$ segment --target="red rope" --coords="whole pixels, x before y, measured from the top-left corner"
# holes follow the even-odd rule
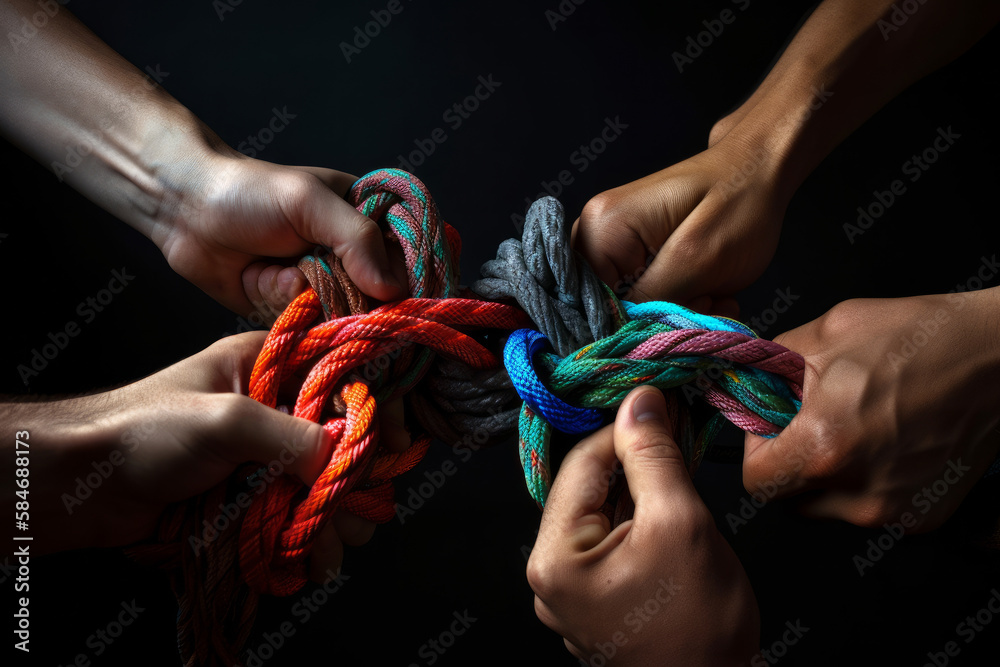
[[[279,478],[248,509],[240,536],[240,565],[248,583],[257,591],[288,596],[306,583],[304,561],[319,530],[340,505],[369,520],[383,523],[395,515],[389,480],[411,468],[422,458],[430,438],[421,433],[406,453],[377,452],[377,405],[367,382],[359,377],[358,369],[418,345],[478,369],[499,367],[500,360],[473,337],[459,330],[499,329],[508,331],[526,323],[526,314],[512,306],[468,299],[409,299],[379,307],[370,313],[324,320],[322,306],[312,288],[298,297],[274,324],[251,375],[251,397],[274,408],[289,383],[305,374],[295,402],[294,415],[321,423],[336,442],[331,460],[304,500],[295,505],[294,498],[302,489],[301,483],[287,475]],[[391,372],[382,388],[388,398],[408,391],[423,375],[413,372],[412,364],[423,362],[419,354],[408,354],[389,361]],[[343,414],[323,417],[338,396],[344,404]]]

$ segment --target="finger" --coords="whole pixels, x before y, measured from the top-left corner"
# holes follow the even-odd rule
[[[340,571],[342,565],[344,553],[344,547],[333,524],[329,522],[319,531],[313,544],[313,548],[310,557],[309,572],[311,580],[318,583],[325,583],[330,580],[336,578]]]
[[[652,386],[641,386],[630,393],[620,406],[614,426],[614,450],[623,467],[635,505],[635,521],[642,522],[644,516],[661,516],[691,503],[702,505],[700,497],[695,489],[682,454],[673,438],[665,399],[661,391]]]
[[[611,427],[606,427],[581,441],[566,456],[555,479],[545,507],[534,552],[544,554],[588,551],[606,539],[611,531],[610,521],[600,509],[607,498],[610,481],[614,476],[615,461]]]
[[[819,486],[822,480],[821,470],[823,463],[808,454],[819,450],[816,438],[827,430],[821,428],[822,416],[814,413],[822,410],[826,402],[819,393],[819,388],[811,386],[812,376],[807,373],[803,393],[803,402],[800,411],[776,437],[768,438],[747,433],[745,437],[743,468],[743,483],[748,492],[758,497],[769,498],[782,498],[801,493]],[[774,337],[774,341],[809,358],[813,345],[812,322]]]
[[[709,295],[717,289],[721,275],[717,247],[722,241],[715,237],[699,239],[689,230],[697,225],[697,218],[709,215],[703,201],[685,218],[674,232],[669,236],[655,255],[652,262],[632,287],[626,298],[630,300],[665,300],[683,304],[697,297]]]
[[[202,352],[179,363],[174,367],[190,376],[205,376],[205,369],[212,369],[203,388],[216,392],[211,398],[215,412],[208,414],[212,430],[210,441],[217,454],[234,465],[248,461],[259,462],[279,472],[288,472],[297,476],[307,485],[312,485],[328,462],[334,445],[333,438],[317,423],[289,415],[247,397],[249,380],[254,364],[268,334],[262,331],[254,331],[222,338]]]
[[[381,301],[389,301],[403,296],[404,290],[391,270],[382,233],[376,223],[356,210],[348,203],[327,187],[318,184],[302,204],[301,235],[311,242],[321,244],[331,249],[335,255],[341,259],[348,274],[363,292]]]
[[[386,239],[385,245],[389,262],[390,269],[395,277],[398,284],[402,286],[402,292],[398,298],[404,298],[410,294],[409,287],[409,273],[404,252],[398,240],[394,239]]]
[[[379,406],[379,422],[381,442],[389,451],[396,453],[404,452],[411,445],[411,435],[405,425],[404,404],[401,397]]]
[[[621,279],[621,275],[615,265],[605,254],[606,249],[588,234],[582,231],[581,217],[576,219],[571,228],[571,246],[585,258],[597,276],[607,285],[614,288]]]
[[[745,442],[743,466],[743,481],[746,491],[759,500],[770,500],[783,498],[798,494],[818,486],[819,480],[806,478],[803,473],[805,462],[794,432],[789,432],[799,416],[796,416],[782,434],[772,438],[766,438],[748,433],[745,436]]]
[[[292,300],[308,287],[308,282],[299,268],[264,262],[255,262],[247,266],[243,273],[244,290],[251,302],[267,322],[273,322]]]
[[[355,547],[365,545],[372,537],[376,527],[375,523],[353,514],[339,507],[335,512],[332,518],[332,523],[341,542],[345,545]]]
[[[594,658],[593,654],[589,654],[568,638],[564,638],[564,645],[570,653],[584,664],[589,664],[590,659]]]
[[[214,442],[218,452],[235,466],[246,461],[255,461],[267,466],[275,473],[288,473],[296,476],[307,485],[312,485],[327,465],[334,445],[332,437],[319,424],[283,413],[245,396],[223,395],[228,402],[222,405],[223,414],[217,421],[217,432]]]
[[[558,616],[544,600],[540,596],[536,594],[534,598],[534,609],[536,616],[541,623],[558,634],[562,635],[565,628]]]

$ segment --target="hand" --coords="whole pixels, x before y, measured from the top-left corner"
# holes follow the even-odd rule
[[[632,301],[671,300],[699,311],[736,317],[739,308],[732,296],[761,275],[775,253],[785,210],[793,190],[782,183],[772,158],[766,149],[727,135],[705,151],[657,173],[600,194],[589,201],[571,230],[574,244],[600,277],[619,294]]]
[[[308,284],[294,262],[320,245],[326,246],[342,259],[347,272],[362,291],[382,302],[405,297],[405,267],[398,244],[394,244],[396,259],[391,269],[382,233],[376,224],[342,199],[356,178],[345,173],[317,167],[288,167],[252,159],[222,148],[221,152],[207,151],[198,169],[187,168],[189,184],[183,186],[180,205],[165,208],[162,221],[150,234],[173,269],[231,310],[247,314],[256,309],[267,322],[273,320]]]
[[[759,617],[754,595],[739,561],[718,530],[693,485],[680,452],[669,433],[664,396],[651,386],[634,390],[621,405],[615,423],[583,440],[567,455],[554,482],[527,569],[528,581],[535,593],[535,610],[540,620],[565,638],[566,646],[573,655],[589,664],[597,653],[626,665],[746,665],[758,649]],[[600,508],[608,496],[609,480],[623,468],[634,505],[634,517],[614,527]]]
[[[995,288],[978,292],[894,299],[858,299],[841,303],[819,319],[777,337],[776,341],[805,356],[806,366],[802,409],[782,433],[770,440],[747,434],[743,471],[746,490],[769,499],[800,494],[801,510],[811,516],[837,518],[862,526],[880,528],[885,524],[900,524],[908,533],[938,527],[951,515],[996,456],[1000,445],[1000,395],[991,390],[998,370],[997,323],[1000,310],[1000,290]]]
[[[46,527],[48,534],[38,536],[46,550],[130,544],[151,536],[166,505],[203,493],[228,477],[237,466],[250,460],[277,467],[312,485],[331,457],[333,443],[320,425],[262,405],[246,395],[251,370],[265,338],[264,332],[252,332],[223,339],[205,350],[138,382],[104,393],[62,401],[3,405],[3,424],[32,432],[32,498],[47,499],[48,509],[32,503],[35,525]],[[355,546],[365,543],[373,534],[374,524],[340,510],[318,537],[310,565],[311,575],[321,581],[340,567],[344,544]],[[97,480],[96,470],[102,479],[80,492],[81,480]]]

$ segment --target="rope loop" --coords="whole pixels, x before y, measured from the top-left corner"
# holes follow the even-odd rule
[[[587,434],[602,425],[633,388],[646,383],[667,390],[684,388],[683,397],[689,406],[698,397],[716,409],[719,415],[747,432],[771,438],[789,423],[801,406],[804,358],[776,343],[758,338],[749,328],[733,320],[702,315],[672,303],[660,302],[640,304],[624,303],[628,320],[615,332],[563,357],[545,349],[546,338],[537,331],[523,330],[509,336],[504,356],[506,368],[523,403],[519,424],[519,453],[530,495],[544,507],[550,482],[549,445],[552,429],[571,434]],[[683,419],[678,422],[677,440],[692,473],[722,422],[713,417],[696,439]]]

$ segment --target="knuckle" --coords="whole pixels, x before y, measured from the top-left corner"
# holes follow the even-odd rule
[[[825,480],[836,477],[847,469],[856,459],[862,445],[859,440],[851,436],[842,422],[828,418],[821,418],[811,421],[806,452],[806,464],[803,470],[803,477],[812,480]]]
[[[206,417],[210,423],[220,428],[227,428],[231,425],[236,424],[249,417],[249,409],[253,406],[253,401],[245,396],[234,393],[220,393],[211,396],[208,404],[204,409]]]
[[[556,619],[540,597],[536,596],[534,599],[534,610],[536,615],[540,622],[551,629],[555,629],[557,623]]]
[[[687,469],[682,455],[673,438],[663,430],[659,429],[644,428],[636,431],[633,435],[627,449],[628,455],[632,456],[634,461],[653,460],[659,463],[676,463]]]
[[[849,518],[850,522],[862,527],[875,529],[880,528],[885,524],[897,520],[902,513],[902,508],[896,500],[884,495],[868,498]]]
[[[867,300],[859,298],[854,298],[840,302],[835,305],[821,317],[821,334],[824,339],[830,340],[850,332],[856,332],[858,324],[857,313]]]
[[[313,175],[308,173],[292,169],[283,169],[278,177],[278,182],[280,189],[286,193],[292,200],[301,201],[308,201],[312,199],[320,188],[325,188],[321,181]]]
[[[369,218],[359,213],[355,218],[355,223],[353,233],[354,238],[365,246],[383,243],[383,234],[377,224]]]
[[[711,262],[718,252],[718,238],[714,235],[707,233],[700,225],[686,225],[673,233],[665,250],[669,253],[670,265],[677,267],[685,267],[689,273]]]
[[[561,591],[560,570],[559,565],[539,553],[537,549],[532,551],[527,564],[526,573],[528,584],[537,597],[543,600],[550,600],[558,596]]]
[[[715,532],[716,528],[712,515],[704,504],[697,503],[687,503],[671,509],[670,522],[670,534],[682,544],[702,544]]]
[[[585,227],[614,225],[615,221],[620,220],[620,209],[618,199],[613,190],[603,192],[591,198],[584,206],[581,212],[580,219],[581,225]]]

